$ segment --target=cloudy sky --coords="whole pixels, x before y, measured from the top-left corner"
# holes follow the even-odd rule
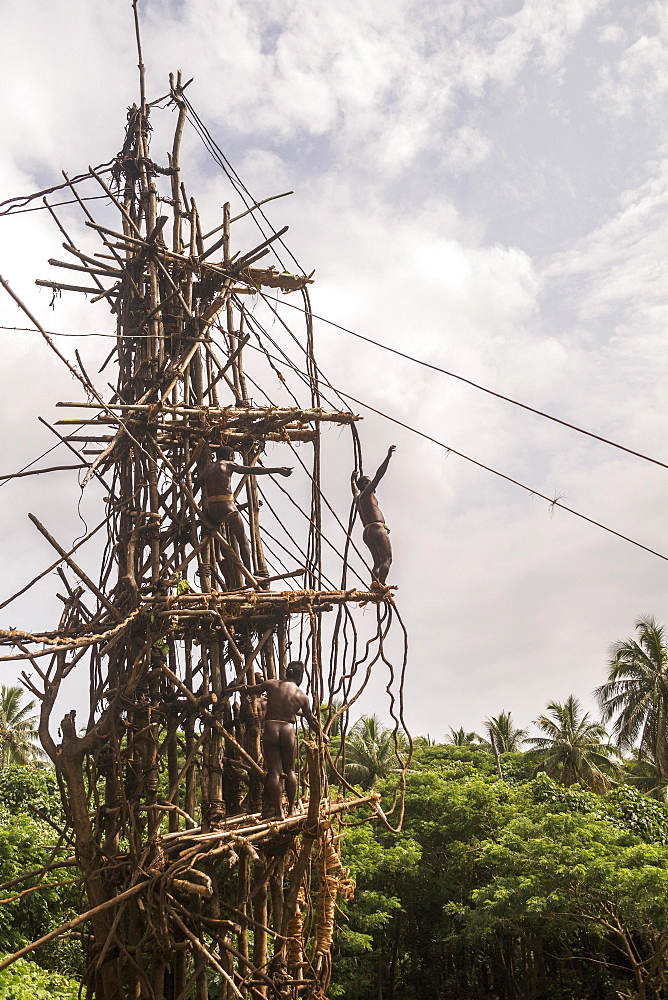
[[[190,100],[256,199],[293,190],[294,194],[266,209],[275,227],[290,224],[289,245],[307,270],[317,269],[311,297],[314,313],[668,464],[665,342],[668,248],[668,162],[665,121],[668,80],[668,6],[649,0],[372,0],[326,4],[281,0],[142,0],[140,6],[149,100],[166,93],[168,72],[183,69]],[[608,645],[631,634],[636,617],[650,613],[665,621],[668,564],[353,404],[365,417],[362,433],[367,470],[377,465],[392,442],[398,450],[379,494],[396,553],[391,578],[411,640],[406,714],[411,730],[442,738],[448,727],[480,728],[483,718],[505,709],[526,726],[548,703],[574,694],[593,708],[591,691],[604,680]],[[450,447],[666,555],[666,471],[325,326],[316,324],[320,365],[335,386]],[[27,0],[3,10],[0,166],[0,200],[49,185],[111,158],[121,146],[127,106],[138,98],[131,4],[114,0]],[[75,384],[35,333],[0,330],[2,474],[23,467],[57,440],[36,418],[56,419],[55,400],[78,397]],[[65,544],[82,533],[74,473],[15,480],[0,488],[3,535],[0,601],[51,560],[50,552],[25,517],[32,509]],[[110,316],[78,300],[49,309],[50,294],[33,286],[63,241],[42,211],[0,220],[0,271],[50,330],[112,332]],[[223,201],[235,196],[193,132],[187,132],[184,151],[187,186],[215,227]],[[0,614],[3,626],[51,628],[57,618],[56,577]],[[332,462],[324,477],[334,505],[347,516],[346,469],[337,432],[331,435]],[[72,357],[76,346],[95,371],[111,347],[108,339],[60,339],[59,348]],[[174,116],[167,110],[154,123],[153,156],[164,162]],[[100,494],[85,493],[79,509],[90,527],[101,519]],[[28,326],[6,295],[0,302],[0,323]],[[83,228],[67,208],[63,217],[77,235]],[[59,448],[41,464],[67,463]]]

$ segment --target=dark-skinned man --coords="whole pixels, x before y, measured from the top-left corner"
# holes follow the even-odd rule
[[[392,455],[397,448],[393,444],[388,450],[386,457],[371,480],[365,476],[359,476],[353,471],[351,478],[351,486],[363,526],[363,539],[371,554],[373,562],[371,590],[384,587],[392,561],[392,551],[389,535],[390,530],[387,526],[375,495],[375,490],[386,472]]]
[[[288,816],[294,812],[297,787],[297,780],[295,772],[296,742],[295,726],[297,715],[302,714],[313,732],[322,735],[321,724],[312,712],[309,699],[299,686],[303,680],[304,664],[300,661],[293,661],[287,666],[285,679],[279,680],[271,679],[243,689],[233,688],[227,691],[242,690],[245,695],[266,695],[266,707],[263,725],[262,747],[267,777],[266,795],[277,817],[284,818],[284,812],[282,803],[281,774],[285,774],[285,790],[288,803]]]
[[[230,447],[222,446],[215,449],[216,460],[209,463],[196,478],[195,485],[203,483],[205,498],[203,506],[206,519],[215,529],[219,529],[223,524],[227,525],[232,539],[236,540],[241,558],[247,570],[251,573],[251,555],[242,517],[237,507],[231,485],[233,474],[260,476],[277,474],[286,477],[291,475],[293,470],[289,467],[266,468],[261,466],[246,466],[234,462],[235,451]]]

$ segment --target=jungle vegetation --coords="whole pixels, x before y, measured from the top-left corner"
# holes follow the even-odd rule
[[[519,726],[506,709],[482,722],[482,734],[452,726],[440,743],[429,737],[417,738],[406,779],[406,809],[402,831],[396,835],[378,820],[348,827],[343,842],[344,859],[358,884],[353,900],[339,902],[331,997],[360,1000],[666,1000],[668,949],[668,663],[663,628],[649,617],[638,621],[634,637],[613,646],[607,682],[596,691],[603,719],[594,719],[573,697],[549,703],[531,726]],[[59,869],[34,892],[20,896],[31,880],[12,888],[16,876],[66,854],[57,832],[65,823],[53,773],[28,752],[23,763],[7,753],[0,767],[0,952],[9,954],[80,912],[84,900],[75,868]],[[59,940],[0,973],[0,1000],[77,996],[82,966],[79,940]],[[400,762],[407,750],[377,717],[367,715],[348,728],[347,778],[356,788],[376,787],[388,812]],[[21,701],[15,696],[13,710],[22,720]]]

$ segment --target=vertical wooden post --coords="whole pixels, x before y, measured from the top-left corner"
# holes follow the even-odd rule
[[[259,861],[254,867],[254,878],[259,887],[253,902],[253,917],[256,922],[253,935],[253,963],[256,969],[260,969],[265,972],[268,962],[268,937],[265,928],[267,924],[267,905],[268,895],[266,871],[266,865]],[[257,984],[254,988],[266,998],[267,994],[266,986]]]

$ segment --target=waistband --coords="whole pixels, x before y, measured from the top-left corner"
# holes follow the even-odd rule
[[[222,501],[227,502],[229,501],[234,502],[235,498],[233,494],[225,494],[221,495],[207,496],[207,503],[218,502]]]
[[[382,521],[372,521],[365,525],[364,526],[364,530],[369,527],[373,525],[378,524],[385,528],[388,534],[390,533],[390,529],[386,523]]]

